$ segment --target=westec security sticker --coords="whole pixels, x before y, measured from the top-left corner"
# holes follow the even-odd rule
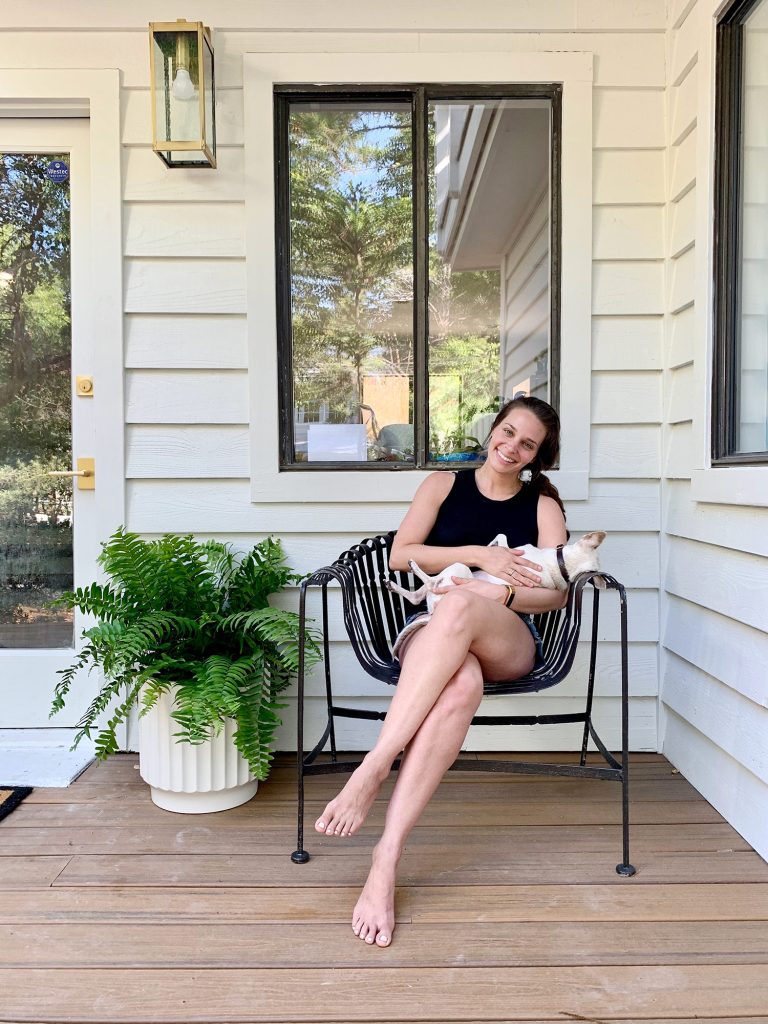
[[[46,175],[53,183],[61,184],[67,181],[69,176],[69,170],[68,165],[61,161],[55,160],[49,163],[46,169]]]

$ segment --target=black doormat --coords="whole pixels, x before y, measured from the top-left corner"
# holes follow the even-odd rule
[[[33,791],[31,787],[4,787],[0,786],[0,821],[9,814]]]

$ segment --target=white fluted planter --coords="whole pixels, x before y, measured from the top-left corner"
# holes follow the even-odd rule
[[[247,802],[256,794],[258,782],[251,773],[247,762],[236,748],[232,738],[236,730],[236,723],[230,719],[226,721],[221,733],[205,743],[196,745],[176,741],[173,734],[179,730],[179,725],[169,716],[173,708],[173,693],[163,693],[156,705],[140,719],[140,776],[151,786],[151,798],[157,806],[170,811],[184,813],[205,813],[225,810]]]

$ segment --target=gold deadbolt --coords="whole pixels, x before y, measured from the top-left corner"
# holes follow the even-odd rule
[[[93,377],[91,376],[76,376],[76,395],[83,397],[93,397],[94,390]]]
[[[83,490],[95,490],[95,459],[91,458],[78,458],[76,464],[78,469],[67,471],[49,471],[47,475],[53,477],[71,477],[76,478],[78,489]]]

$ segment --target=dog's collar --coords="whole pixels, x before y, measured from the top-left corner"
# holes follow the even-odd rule
[[[567,570],[563,554],[563,544],[557,546],[556,551],[557,562],[560,571],[566,584],[570,583],[570,577]]]

